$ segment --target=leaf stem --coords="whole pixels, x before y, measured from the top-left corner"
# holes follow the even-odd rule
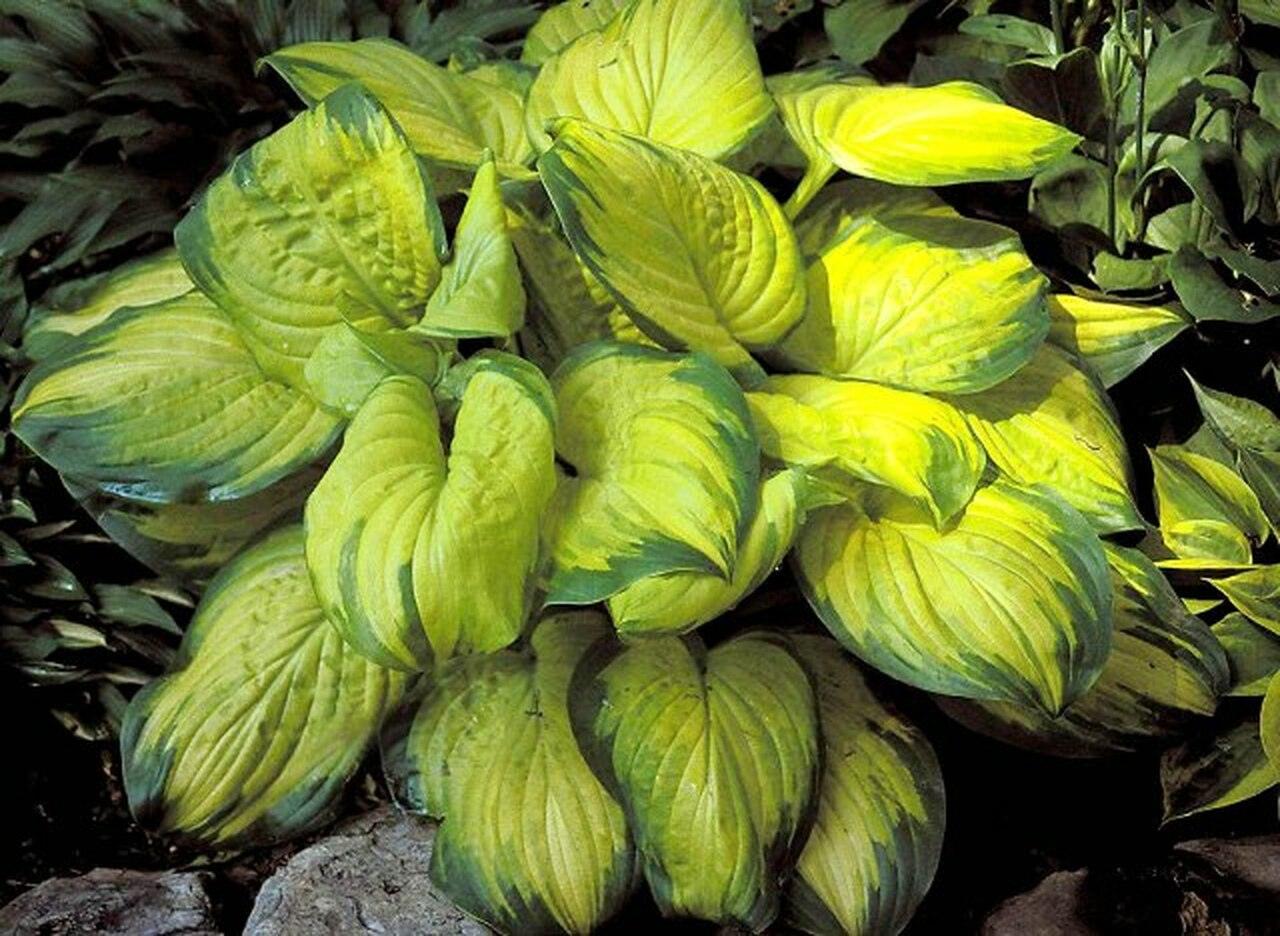
[[[1059,55],[1064,54],[1066,50],[1066,45],[1062,10],[1063,0],[1049,0],[1052,30],[1055,44],[1055,53]]]

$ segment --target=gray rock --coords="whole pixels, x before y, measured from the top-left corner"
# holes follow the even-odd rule
[[[1083,915],[1086,898],[1085,888],[1088,872],[1084,870],[1052,873],[1032,890],[1007,900],[995,909],[984,922],[981,931],[982,936],[1098,936],[1098,930],[1087,922]]]
[[[1175,846],[1176,850],[1194,855],[1209,863],[1221,874],[1268,893],[1280,896],[1280,834],[1234,839],[1204,839],[1188,841]]]
[[[14,899],[0,910],[0,933],[16,936],[53,936],[57,934],[91,934],[106,936],[220,936],[207,886],[212,877],[205,873],[156,873],[98,868],[80,877],[51,879]]]
[[[454,907],[430,882],[428,874],[435,831],[433,823],[402,815],[392,807],[384,807],[339,826],[333,833],[294,855],[263,884],[244,930],[246,936],[310,936],[372,932],[389,936],[489,936],[488,929]]]

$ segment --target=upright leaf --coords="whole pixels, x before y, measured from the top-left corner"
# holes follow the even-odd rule
[[[760,374],[749,352],[770,347],[784,336],[804,315],[805,289],[800,257],[791,229],[776,202],[758,182],[697,155],[577,121],[564,121],[556,125],[556,144],[539,159],[539,170],[574,250],[646,334],[668,348],[705,351],[728,368],[743,375]]]
[[[621,807],[598,781],[581,755],[569,722],[570,681],[576,665],[593,642],[608,633],[607,623],[596,612],[582,611],[549,616],[536,626],[526,649],[453,659],[434,676],[426,697],[390,726],[383,736],[384,762],[394,794],[403,807],[442,819],[431,859],[431,877],[456,903],[503,933],[591,933],[626,902],[637,880],[636,856]]]
[[[442,223],[429,182],[418,160],[386,111],[357,85],[343,87],[238,158],[230,170],[213,183],[174,233],[182,260],[197,285],[231,317],[267,373],[305,389],[304,364],[329,327],[346,321],[372,330],[412,324],[440,280],[445,241]]]
[[[121,740],[125,784],[133,814],[146,824],[213,844],[275,842],[316,828],[332,815],[347,780],[357,769],[386,712],[399,702],[407,677],[377,666],[355,652],[329,623],[315,597],[304,560],[302,529],[295,526],[277,532],[239,556],[210,585],[186,634],[175,669],[134,697],[126,713]]]
[[[548,590],[548,603],[588,604],[603,600],[641,578],[677,571],[701,571],[729,580],[755,507],[759,481],[759,450],[743,395],[727,371],[703,355],[672,354],[633,345],[597,341],[567,356],[552,378],[559,414],[555,450],[571,472],[561,482],[546,518],[555,567]]]
[[[416,669],[457,653],[494,651],[517,639],[529,615],[539,566],[539,523],[554,488],[554,410],[545,378],[527,363],[503,354],[472,359],[465,367],[465,386],[447,447],[430,389],[416,378],[395,376],[384,381],[369,397],[347,431],[342,449],[306,504],[307,557],[322,605],[340,630],[360,651],[387,666]]]
[[[1251,547],[1268,537],[1269,524],[1256,495],[1232,468],[1214,459],[1189,450],[1186,446],[1164,445],[1150,450],[1159,520],[1164,542],[1175,555],[1187,558],[1203,558],[1250,562]],[[1226,536],[1204,534],[1207,525],[1212,529],[1226,528]],[[1189,539],[1186,534],[1197,527],[1199,534]],[[1216,544],[1225,541],[1227,546],[1220,548]],[[1243,540],[1243,550],[1236,544]]]
[[[693,638],[659,638],[605,651],[588,658],[574,684],[575,724],[587,758],[623,803],[651,890],[663,914],[692,916],[762,931],[778,914],[781,875],[800,848],[805,821],[817,787],[820,764],[818,716],[809,677],[782,639],[763,633],[748,633],[708,651]]]

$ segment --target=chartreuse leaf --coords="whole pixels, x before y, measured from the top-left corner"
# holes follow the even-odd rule
[[[1268,408],[1257,402],[1202,386],[1193,380],[1192,384],[1206,422],[1235,455],[1238,468],[1244,480],[1256,494],[1273,530],[1280,536],[1280,419]]]
[[[966,506],[981,479],[987,459],[961,415],[945,402],[924,395],[860,381],[845,381],[810,375],[784,375],[767,378],[759,390],[747,395],[762,450],[770,458],[817,472],[819,477],[832,474],[884,485],[899,492],[930,513],[940,526]]]
[[[442,819],[431,860],[431,877],[456,903],[503,933],[590,933],[626,902],[638,879],[635,854],[622,809],[591,772],[574,739],[569,715],[570,681],[577,663],[594,641],[608,634],[607,622],[597,612],[577,611],[549,616],[533,629],[527,648],[452,659],[433,676],[428,695],[391,724],[383,736],[383,761],[395,796],[403,807]]]
[[[556,124],[556,144],[538,160],[543,181],[575,251],[646,334],[667,347],[704,351],[738,374],[759,376],[760,371],[748,352],[771,347],[804,315],[805,287],[801,259],[790,227],[773,197],[757,181],[697,155],[571,119]]]
[[[588,657],[574,683],[574,721],[585,756],[624,806],[650,889],[663,915],[689,916],[738,925],[761,932],[778,914],[781,878],[800,848],[820,769],[818,717],[810,678],[782,639],[765,633],[748,633],[707,651],[696,638],[659,637],[623,647],[607,647]]]
[[[889,227],[898,226],[906,233],[928,227],[930,218],[941,219],[940,230],[945,230],[955,222],[964,221],[956,229],[990,233],[997,243],[1013,235],[1009,230],[989,223],[964,219],[932,190],[897,186],[865,179],[847,179],[825,187],[794,223],[798,243],[804,256],[811,260],[819,257],[843,240],[848,227],[871,215]]]
[[[606,128],[642,135],[657,142],[718,160],[743,146],[773,113],[773,103],[767,93],[746,15],[739,0],[703,0],[695,4],[679,0],[635,0],[618,13],[603,29],[584,33],[544,63],[528,95],[525,126],[539,152],[550,146],[545,127],[555,117],[577,117]]]
[[[1209,583],[1227,597],[1235,607],[1250,619],[1280,636],[1280,565],[1270,565],[1253,569],[1223,578],[1210,579]]]
[[[201,294],[194,292],[153,305],[125,310],[58,349],[31,371],[14,401],[13,431],[57,470],[113,494],[154,502],[222,501],[244,497],[260,491],[326,453],[339,431],[339,421],[320,410],[306,395],[266,377],[230,319]]]
[[[237,158],[231,169],[212,184],[174,233],[180,254],[194,282],[231,317],[267,373],[305,389],[304,365],[329,328],[345,321],[368,330],[413,324],[440,278],[445,236],[430,184],[418,160],[385,110],[358,85],[347,85]]]
[[[373,333],[342,323],[328,329],[306,362],[304,372],[310,395],[324,407],[347,418],[354,416],[368,395],[385,377],[399,373],[409,374],[433,385],[438,382],[449,364],[452,352],[444,342],[434,341],[416,330],[397,329]]]
[[[955,81],[927,87],[883,86],[845,82],[830,83],[799,92],[797,98],[779,103],[788,132],[811,161],[804,189],[811,194],[838,168],[857,175],[897,184],[929,186],[1028,178],[1072,150],[1080,138],[1066,129],[1004,104],[999,97],[981,86],[967,82]],[[797,208],[808,198],[794,202]]]
[[[1230,466],[1180,445],[1163,445],[1149,451],[1154,473],[1155,496],[1163,541],[1176,556],[1195,559],[1218,559],[1229,562],[1250,562],[1252,546],[1267,538],[1269,526],[1256,495]]]
[[[814,934],[896,934],[907,924],[929,887],[940,859],[946,808],[941,767],[925,737],[901,715],[879,702],[855,666],[829,638],[804,635],[792,638],[792,645],[813,678],[823,734],[823,773],[813,829],[800,856],[787,895],[783,919],[795,929]]]
[[[493,152],[500,174],[511,177],[529,177],[527,166],[534,154],[524,132],[522,96],[512,89],[431,63],[395,41],[374,38],[351,42],[313,42],[290,46],[267,56],[263,61],[278,71],[308,105],[314,105],[345,84],[357,81],[389,111],[415,151],[436,164],[470,171],[483,163],[486,149]]]
[[[1186,732],[1197,719],[1212,716],[1231,679],[1227,656],[1208,627],[1187,612],[1159,570],[1146,557],[1134,550],[1107,545],[1114,595],[1112,650],[1095,685],[1055,719],[1035,708],[1007,703],[941,700],[944,710],[969,726],[1002,740],[1038,751],[1064,756],[1100,756],[1111,752],[1135,750],[1152,739]]]
[[[1260,697],[1265,695],[1273,676],[1280,671],[1280,637],[1256,625],[1240,612],[1231,612],[1213,625],[1212,631],[1225,652],[1230,664],[1232,680],[1228,696]]]
[[[427,303],[425,314],[413,330],[433,336],[451,338],[496,337],[511,335],[520,329],[524,317],[526,300],[514,248],[507,231],[506,214],[494,164],[488,159],[477,171],[456,232],[452,258],[445,267],[442,281]]]
[[[545,520],[555,566],[548,589],[548,603],[591,604],[605,599],[642,578],[677,571],[706,572],[731,581],[741,540],[746,536],[757,503],[759,480],[759,450],[742,392],[727,372],[706,356],[668,353],[633,345],[600,341],[572,351],[552,377],[559,414],[555,450],[572,473],[562,479]]]
[[[741,544],[730,580],[704,571],[677,571],[640,579],[609,598],[607,606],[619,633],[624,637],[684,633],[722,615],[748,596],[776,569],[790,549],[811,503],[822,496],[813,490],[803,470],[793,468],[775,472],[760,485],[759,502],[751,524]]]
[[[1163,794],[1163,812],[1165,822],[1240,803],[1272,788],[1280,781],[1280,774],[1267,758],[1259,733],[1259,719],[1255,709],[1228,712],[1217,718],[1211,730],[1193,735],[1182,743],[1165,751],[1160,760],[1160,778]]]
[[[1068,294],[1056,294],[1047,298],[1051,321],[1049,338],[1056,344],[1082,358],[1092,366],[1105,386],[1111,387],[1135,370],[1153,354],[1188,327],[1191,321],[1175,304],[1155,305],[1102,300]]]
[[[859,657],[899,680],[939,694],[1033,705],[1055,715],[1088,690],[1103,667],[1111,644],[1111,587],[1101,544],[1083,517],[1049,493],[1000,481],[978,490],[965,510],[946,528],[938,531],[928,513],[888,490],[868,488],[847,504],[814,512],[799,537],[794,555],[800,583],[809,602],[833,634]]]
[[[1113,407],[1101,387],[1065,353],[1050,345],[1042,345],[1029,362],[1008,380],[979,393],[949,397],[949,402],[963,413],[992,460],[1006,476],[1021,484],[1046,484],[1089,519],[1101,533],[1138,528],[1144,525],[1130,495],[1131,471],[1125,443]]]
[[[1262,704],[1259,727],[1262,746],[1266,754],[1273,773],[1280,775],[1280,672],[1277,672],[1271,680]]]
[[[808,269],[809,309],[800,324],[788,335],[773,356],[788,368],[886,383],[912,390],[969,393],[985,389],[1008,378],[1028,361],[1048,332],[1044,279],[1034,268],[1013,232],[1000,226],[940,214],[926,204],[912,211],[890,209],[888,199],[870,199],[869,210],[854,217]]]
[[[550,6],[527,32],[521,54],[521,60],[531,65],[540,66],[585,33],[600,29],[608,23],[617,12],[628,5],[629,0],[567,0]]]
[[[306,507],[307,557],[321,602],[335,624],[360,651],[387,666],[415,669],[462,652],[499,650],[518,637],[529,614],[538,567],[540,518],[554,490],[554,406],[544,377],[525,361],[497,353],[472,359],[465,367],[461,402],[447,446],[430,389],[415,377],[390,376],[373,391],[348,428],[342,449],[311,496]]]
[[[131,808],[139,820],[167,832],[176,832],[212,844],[277,841],[313,829],[329,818],[349,777],[357,769],[386,712],[398,704],[408,678],[374,664],[355,651],[328,622],[312,588],[304,559],[302,528],[293,525],[272,535],[236,558],[210,583],[184,639],[175,669],[140,692],[128,706],[121,737],[124,778]]]
[[[33,361],[42,360],[67,341],[104,321],[121,309],[154,304],[183,294],[194,288],[174,249],[168,249],[131,261],[56,296],[52,308],[36,309],[24,324],[22,348],[25,355]]]

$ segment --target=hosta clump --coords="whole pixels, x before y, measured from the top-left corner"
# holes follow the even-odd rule
[[[763,929],[776,920],[812,933],[900,931],[927,889],[939,857],[944,806],[938,765],[925,739],[874,692],[851,657],[1025,737],[1137,746],[1212,713],[1226,665],[1203,624],[1185,614],[1149,564],[1101,539],[1145,527],[1130,495],[1130,464],[1111,405],[1092,369],[1052,328],[1046,285],[1010,229],[963,217],[925,186],[1025,178],[1071,149],[1077,138],[968,84],[886,88],[828,67],[764,79],[738,0],[647,0],[590,6],[576,0],[550,8],[530,33],[523,62],[443,69],[388,41],[301,44],[267,58],[311,107],[240,157],[176,228],[176,252],[118,272],[82,314],[34,324],[28,338],[42,358],[16,399],[14,428],[93,505],[107,531],[146,561],[210,583],[173,669],[132,701],[122,741],[130,799],[140,819],[209,847],[226,848],[295,836],[324,822],[375,739],[400,805],[442,821],[431,873],[458,904],[503,932],[588,932],[617,912],[643,883],[662,912]],[[735,629],[732,611],[787,558],[815,615],[785,614],[766,629]],[[800,174],[787,207],[746,167]],[[1168,697],[1165,677],[1194,681],[1192,697]]]

